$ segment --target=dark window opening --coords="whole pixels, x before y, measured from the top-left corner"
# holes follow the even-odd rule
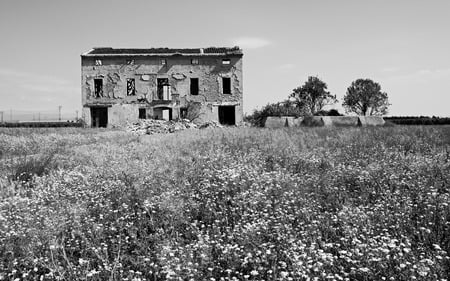
[[[198,95],[199,93],[199,79],[197,78],[191,78],[190,81],[191,82],[190,85],[190,94],[193,95]]]
[[[96,98],[102,97],[103,95],[103,79],[94,79],[94,94]]]
[[[92,107],[90,108],[91,114],[91,126],[94,127],[105,127],[106,129],[108,122],[108,112],[107,107]]]
[[[130,78],[128,79],[127,80],[127,96],[131,96],[135,95],[135,80],[134,78]]]
[[[222,78],[223,86],[223,94],[231,94],[231,78],[222,77],[224,78]]]
[[[166,65],[167,62],[166,59],[161,59],[160,62],[161,65]]]
[[[231,59],[222,59],[222,64],[225,65],[229,65],[231,61],[229,60]]]
[[[171,100],[170,86],[169,83],[168,78],[157,78],[157,96],[159,100]]]
[[[219,106],[218,111],[219,119],[219,123],[225,125],[235,125],[235,106]]]
[[[146,109],[144,108],[139,108],[139,119],[146,119]]]

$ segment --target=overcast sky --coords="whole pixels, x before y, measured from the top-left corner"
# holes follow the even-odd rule
[[[78,0],[74,1],[52,0],[0,0],[0,111],[19,110],[56,111],[60,104],[66,113],[81,109],[80,68],[80,54],[96,46],[144,48],[149,47],[198,47],[239,45],[244,51],[244,111],[248,113],[268,103],[284,100],[295,87],[303,84],[309,75],[317,76],[328,84],[328,89],[339,98],[339,104],[351,82],[359,78],[370,78],[380,83],[389,96],[391,104],[389,115],[427,115],[450,116],[450,0],[391,0],[289,1],[235,0],[220,1],[208,0],[152,1]]]

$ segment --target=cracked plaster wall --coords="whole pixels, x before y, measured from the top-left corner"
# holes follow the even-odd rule
[[[236,123],[241,124],[243,116],[242,58],[238,56],[227,57],[232,61],[229,65],[222,65],[222,56],[209,57],[205,56],[196,57],[174,56],[165,57],[166,65],[159,64],[162,57],[135,57],[133,65],[127,65],[126,61],[134,58],[120,57],[102,57],[102,66],[95,66],[95,60],[100,58],[88,57],[82,57],[82,101],[83,107],[98,106],[107,106],[114,105],[114,109],[108,108],[108,122],[113,125],[121,123],[125,120],[131,121],[138,118],[138,108],[147,107],[151,112],[152,103],[157,97],[157,78],[168,78],[171,89],[173,103],[168,106],[173,108],[173,115],[178,116],[177,111],[181,107],[186,107],[190,101],[202,103],[201,115],[199,121],[213,120],[218,121],[218,105],[236,105]],[[98,98],[94,96],[94,78],[103,78],[103,97]],[[127,96],[127,78],[135,78],[136,96]],[[199,78],[199,95],[190,95],[190,78]],[[231,78],[231,94],[223,94],[222,76]],[[191,65],[191,58],[198,58],[199,65]],[[120,107],[123,107],[123,113],[120,113]],[[91,123],[85,118],[86,124]],[[89,115],[86,111],[85,116]]]

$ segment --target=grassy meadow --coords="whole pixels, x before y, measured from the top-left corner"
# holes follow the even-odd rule
[[[120,131],[67,128],[63,129],[0,129],[0,280],[294,280],[448,280],[450,270],[450,127],[397,127],[376,128],[304,128],[271,130],[255,128],[237,128],[190,130],[164,135],[140,136]]]

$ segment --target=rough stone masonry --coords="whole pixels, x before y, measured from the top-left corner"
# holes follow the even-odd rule
[[[121,126],[128,122],[134,122],[140,119],[146,119],[173,120],[183,118],[187,118],[196,122],[216,121],[225,125],[241,125],[243,117],[243,94],[242,63],[243,51],[238,47],[227,48],[219,47],[184,49],[157,48],[141,49],[122,49],[101,47],[93,49],[81,55],[81,76],[82,102],[83,110],[82,117],[88,126],[98,127]]]

